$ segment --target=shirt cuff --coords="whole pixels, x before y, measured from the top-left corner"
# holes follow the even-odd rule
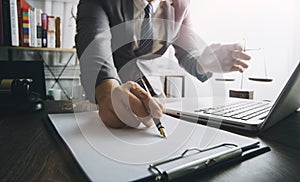
[[[196,78],[202,82],[204,82],[211,78],[213,74],[211,72],[207,72],[203,74],[197,73]]]

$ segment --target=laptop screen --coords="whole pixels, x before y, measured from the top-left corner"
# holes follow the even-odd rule
[[[266,122],[264,122],[263,129],[264,130],[272,126],[276,123],[289,115],[297,110],[300,106],[300,77],[300,61],[289,79],[287,83],[281,92],[269,114],[266,120]]]
[[[37,93],[41,95],[42,98],[46,98],[45,76],[44,71],[44,65],[43,61],[0,61],[0,79],[14,79],[18,78],[25,79],[32,79],[32,91]]]

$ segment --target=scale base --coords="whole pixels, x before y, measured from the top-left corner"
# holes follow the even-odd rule
[[[238,98],[249,99],[253,99],[254,91],[240,90],[229,90],[229,96],[232,97]]]

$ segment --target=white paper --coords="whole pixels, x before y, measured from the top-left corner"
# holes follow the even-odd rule
[[[138,179],[150,175],[148,168],[149,164],[180,155],[185,149],[193,147],[204,148],[218,144],[225,143],[233,143],[242,146],[253,144],[255,140],[213,128],[208,127],[179,120],[165,115],[161,120],[166,129],[168,137],[167,139],[161,137],[155,127],[135,129],[130,128],[122,129],[111,129],[106,127],[99,118],[97,112],[87,112],[71,114],[53,114],[49,115],[50,119],[61,136],[72,152],[78,162],[89,178],[93,181],[128,181]]]

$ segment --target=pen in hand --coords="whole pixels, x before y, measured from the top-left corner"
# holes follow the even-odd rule
[[[156,95],[155,94],[155,93],[152,88],[150,84],[144,75],[143,77],[137,80],[136,83],[137,83],[147,92],[152,96]],[[157,128],[161,135],[165,138],[167,138],[167,137],[164,126],[162,124],[160,120],[161,119],[155,118],[153,118],[153,120]]]
[[[164,126],[162,125],[159,119],[155,118],[153,118],[153,120],[155,124],[161,135],[165,138],[167,138]]]

